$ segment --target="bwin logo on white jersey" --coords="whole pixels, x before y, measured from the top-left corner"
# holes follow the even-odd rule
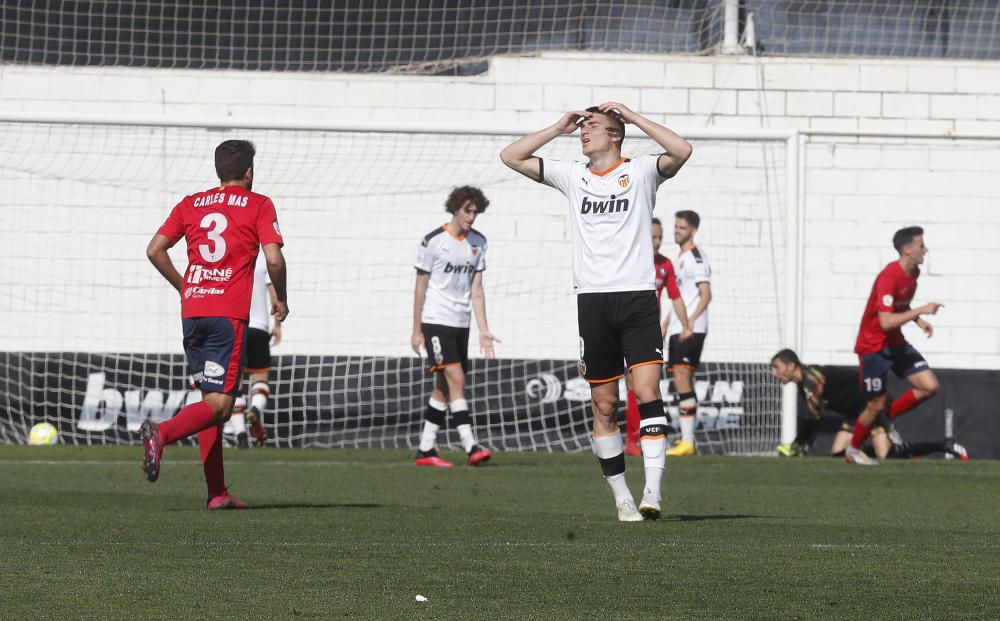
[[[551,403],[557,401],[562,395],[562,385],[558,378],[551,374],[543,374],[538,377],[532,379],[527,382],[525,386],[525,390],[528,397],[539,399],[541,403]]]
[[[583,197],[581,205],[580,213],[585,215],[589,213],[598,214],[610,213],[627,212],[629,208],[629,199],[625,198],[616,200],[613,194],[608,201],[590,201],[587,197]]]
[[[475,269],[475,266],[471,264],[459,265],[454,265],[449,262],[445,264],[444,273],[473,273]]]

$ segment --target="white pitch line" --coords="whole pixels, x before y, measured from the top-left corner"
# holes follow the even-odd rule
[[[603,547],[608,546],[607,542],[575,540],[568,541],[530,542],[509,541],[505,542],[466,542],[411,541],[333,542],[274,541],[260,540],[246,542],[230,540],[209,542],[205,541],[183,541],[157,542],[75,540],[61,541],[24,541],[23,545],[60,547],[71,546],[171,547],[185,546],[230,548],[234,546],[239,547],[245,543],[257,547],[294,548],[340,548],[349,549],[380,548],[497,548],[524,548]],[[808,548],[813,549],[900,549],[913,547],[907,544],[893,544],[877,543],[867,544],[769,543],[758,546],[739,546],[744,549],[758,548],[769,549],[779,548],[790,549]],[[644,544],[655,547],[685,549],[698,548],[702,549],[733,548],[732,544],[727,542],[712,543],[696,542],[648,542]],[[972,547],[976,549],[992,549],[998,547],[983,542]],[[23,542],[13,542],[7,537],[5,543],[16,545]]]

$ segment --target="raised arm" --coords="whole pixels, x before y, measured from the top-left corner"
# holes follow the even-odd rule
[[[414,352],[420,355],[420,349],[425,346],[421,323],[422,310],[425,302],[426,292],[430,278],[430,272],[423,271],[418,269],[416,273],[416,277],[414,295],[414,303],[413,322],[411,338],[411,346]]]
[[[934,315],[943,304],[932,302],[920,307],[896,313],[886,312],[882,311],[878,313],[880,327],[885,331],[891,330],[900,327],[910,321],[914,321],[928,336],[932,336],[933,332],[932,326],[920,318],[921,315],[928,314]]]
[[[591,113],[580,111],[567,112],[556,124],[518,139],[503,149],[499,155],[505,165],[527,177],[535,181],[542,181],[542,172],[539,158],[534,155],[535,151],[559,136],[565,134],[571,134],[577,129],[581,120],[590,117]]]
[[[280,243],[270,243],[263,246],[263,250],[271,283],[274,289],[276,299],[272,303],[272,314],[278,322],[284,321],[289,313],[287,302],[287,293],[286,288],[287,270]]]
[[[657,163],[658,170],[663,177],[669,178],[675,175],[691,155],[693,148],[686,140],[666,127],[648,119],[617,102],[606,102],[597,107],[603,112],[616,114],[623,122],[635,125],[664,149],[665,153],[659,156]]]
[[[146,251],[147,257],[162,276],[180,293],[183,285],[183,277],[176,269],[171,260],[167,251],[174,245],[164,234],[156,233],[149,243]]]
[[[483,275],[483,271],[478,271],[473,276],[471,292],[471,300],[478,327],[479,333],[481,351],[486,358],[493,358],[495,354],[494,351],[494,342],[501,342],[489,330],[486,314],[485,299],[485,294],[482,282]]]

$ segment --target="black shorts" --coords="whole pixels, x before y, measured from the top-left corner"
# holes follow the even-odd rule
[[[246,371],[250,372],[257,371],[269,370],[271,365],[270,347],[269,346],[271,336],[267,331],[255,328],[248,328],[247,333],[247,366]]]
[[[469,328],[461,328],[443,325],[422,323],[421,325],[429,360],[431,372],[439,371],[449,366],[459,364],[464,372],[468,370],[468,354]]]
[[[706,335],[705,333],[694,333],[689,338],[684,341],[680,341],[678,334],[670,335],[668,342],[668,370],[672,372],[675,367],[686,367],[696,371],[700,363],[700,359],[702,352]]]
[[[623,361],[626,369],[646,364],[663,364],[663,356],[657,299],[654,290],[625,292],[584,293],[577,296],[578,320],[580,339],[580,372],[589,383],[604,383],[622,377]]]
[[[908,343],[895,347],[886,347],[876,353],[864,355],[859,355],[860,361],[860,373],[861,389],[867,400],[885,394],[887,387],[886,379],[890,368],[899,378],[904,378],[914,373],[929,369],[929,365],[919,352]]]

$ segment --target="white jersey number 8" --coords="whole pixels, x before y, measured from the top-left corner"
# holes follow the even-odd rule
[[[228,221],[224,215],[220,213],[212,213],[204,216],[200,223],[200,227],[204,229],[208,229],[207,234],[208,239],[212,242],[213,246],[211,250],[209,244],[199,244],[198,249],[204,261],[213,263],[222,259],[225,255],[227,248],[225,240],[221,235],[226,229],[228,225]]]

